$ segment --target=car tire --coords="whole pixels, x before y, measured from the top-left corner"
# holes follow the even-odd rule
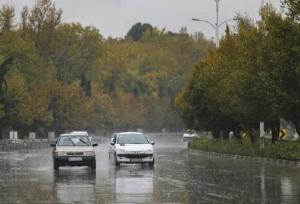
[[[96,170],[96,162],[93,162],[90,167],[91,167],[92,170]]]
[[[91,164],[90,162],[90,166],[91,170],[95,170],[96,168],[96,158],[93,158]]]
[[[120,166],[120,162],[118,162],[117,157],[115,154],[115,164],[116,166]]]
[[[57,161],[54,159],[53,164],[54,171],[55,170],[59,170],[59,166]]]
[[[152,162],[149,162],[149,167],[154,167],[154,158]]]

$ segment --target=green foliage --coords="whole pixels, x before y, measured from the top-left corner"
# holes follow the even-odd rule
[[[204,151],[214,152],[228,154],[245,156],[260,157],[264,157],[278,159],[283,159],[287,160],[300,161],[300,141],[294,142],[290,141],[285,143],[284,141],[274,144],[276,145],[271,145],[271,143],[266,144],[264,149],[261,149],[259,143],[253,143],[248,140],[234,140],[230,142],[223,140],[218,140],[204,139],[193,139],[189,144],[189,148],[196,149]]]
[[[184,83],[186,74],[190,67],[202,57],[199,53],[206,54],[205,50],[196,54],[202,47],[204,43],[204,39],[195,40],[190,36],[186,35],[170,36],[167,34],[154,35],[145,37],[144,33],[143,41],[133,42],[129,40],[121,41],[108,41],[104,43],[105,50],[104,54],[100,59],[98,64],[93,68],[92,81],[96,82],[97,89],[104,90],[107,94],[111,95],[112,99],[118,100],[122,93],[131,95],[132,104],[136,104],[136,108],[132,107],[122,108],[122,112],[127,111],[122,118],[123,124],[128,124],[123,127],[119,125],[113,127],[117,128],[118,126],[122,129],[134,129],[140,127],[150,130],[160,131],[163,128],[175,131],[181,129],[181,123],[174,103],[175,97]],[[127,101],[126,96],[123,100],[117,102],[121,107],[126,106],[122,103]],[[130,119],[127,115],[137,115],[135,120]],[[136,112],[129,111],[134,108]],[[117,121],[116,124],[121,124]]]
[[[15,9],[11,6],[3,5],[0,11],[0,35],[7,31],[11,30],[14,26]]]
[[[288,11],[288,16],[295,20],[300,20],[300,2],[297,0],[283,0],[284,4],[283,5],[287,7]]]
[[[149,31],[151,32],[152,30],[152,26],[150,24],[144,23],[146,24],[137,23],[136,24],[132,26],[132,27],[128,32],[126,36],[127,39],[132,39],[133,41],[137,41],[141,40],[142,37],[144,32]]]
[[[289,119],[297,126],[300,120],[299,113],[300,103],[299,86],[300,76],[298,71],[299,67],[299,23],[288,17],[285,17],[270,6],[267,6],[261,10],[262,21],[254,24],[250,19],[243,17],[239,17],[237,28],[234,32],[227,29],[226,35],[222,41],[219,49],[209,54],[207,58],[204,60],[192,70],[189,81],[177,98],[177,105],[187,127],[210,130],[217,132],[222,131],[226,133],[230,130],[234,130],[239,133],[241,129],[249,130],[252,136],[253,130],[258,128],[259,121],[265,121],[267,124],[267,128],[271,128],[273,133],[273,142],[278,138],[279,131],[279,125],[278,121],[281,117]]]
[[[97,29],[91,27],[87,27],[83,28],[80,24],[61,24],[57,29],[55,34],[56,38],[53,44],[54,53],[50,54],[51,60],[57,71],[57,80],[61,81],[68,84],[75,79],[80,80],[84,74],[87,79],[91,79],[91,69],[95,64],[97,60],[102,54],[103,50],[103,46],[102,37]]]
[[[88,122],[89,122],[88,118],[91,113],[90,100],[84,93],[80,87],[79,81],[75,81],[68,85],[64,85],[59,82],[55,81],[51,84],[50,92],[50,99],[49,108],[53,115],[54,120],[53,125],[58,131],[77,129],[75,128],[80,128],[84,129],[88,127]]]
[[[31,131],[53,130],[59,132],[84,129],[92,131],[106,132],[121,130],[134,130],[141,128],[148,130],[159,131],[163,128],[173,131],[182,129],[182,124],[174,103],[175,98],[185,81],[186,74],[194,64],[207,55],[209,49],[214,49],[214,46],[200,35],[190,36],[183,31],[179,34],[168,32],[154,28],[149,24],[138,23],[132,27],[124,39],[104,39],[98,29],[90,26],[84,27],[77,23],[62,23],[62,11],[57,9],[53,0],[38,0],[32,8],[24,7],[21,13],[20,23],[15,21],[15,9],[11,6],[3,6],[0,10],[0,127],[5,129],[12,128],[22,132]]]

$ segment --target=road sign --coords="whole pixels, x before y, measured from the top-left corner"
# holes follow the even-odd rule
[[[287,134],[287,130],[285,129],[280,129],[279,136],[280,139],[283,140],[286,138]]]

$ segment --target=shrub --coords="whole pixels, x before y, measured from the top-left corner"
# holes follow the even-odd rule
[[[296,161],[300,161],[300,141],[283,141],[273,144],[267,142],[262,150],[259,143],[252,143],[248,140],[235,140],[231,141],[225,140],[219,140],[203,138],[196,138],[189,142],[189,147],[193,149],[198,149],[204,151],[214,152],[221,153],[237,155],[259,157],[265,157],[270,158],[291,160]]]

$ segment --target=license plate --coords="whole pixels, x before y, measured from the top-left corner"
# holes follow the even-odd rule
[[[71,161],[82,161],[82,158],[80,157],[69,157],[68,160]]]
[[[137,159],[132,159],[129,161],[134,162],[141,162],[143,160],[139,158],[135,158]]]

